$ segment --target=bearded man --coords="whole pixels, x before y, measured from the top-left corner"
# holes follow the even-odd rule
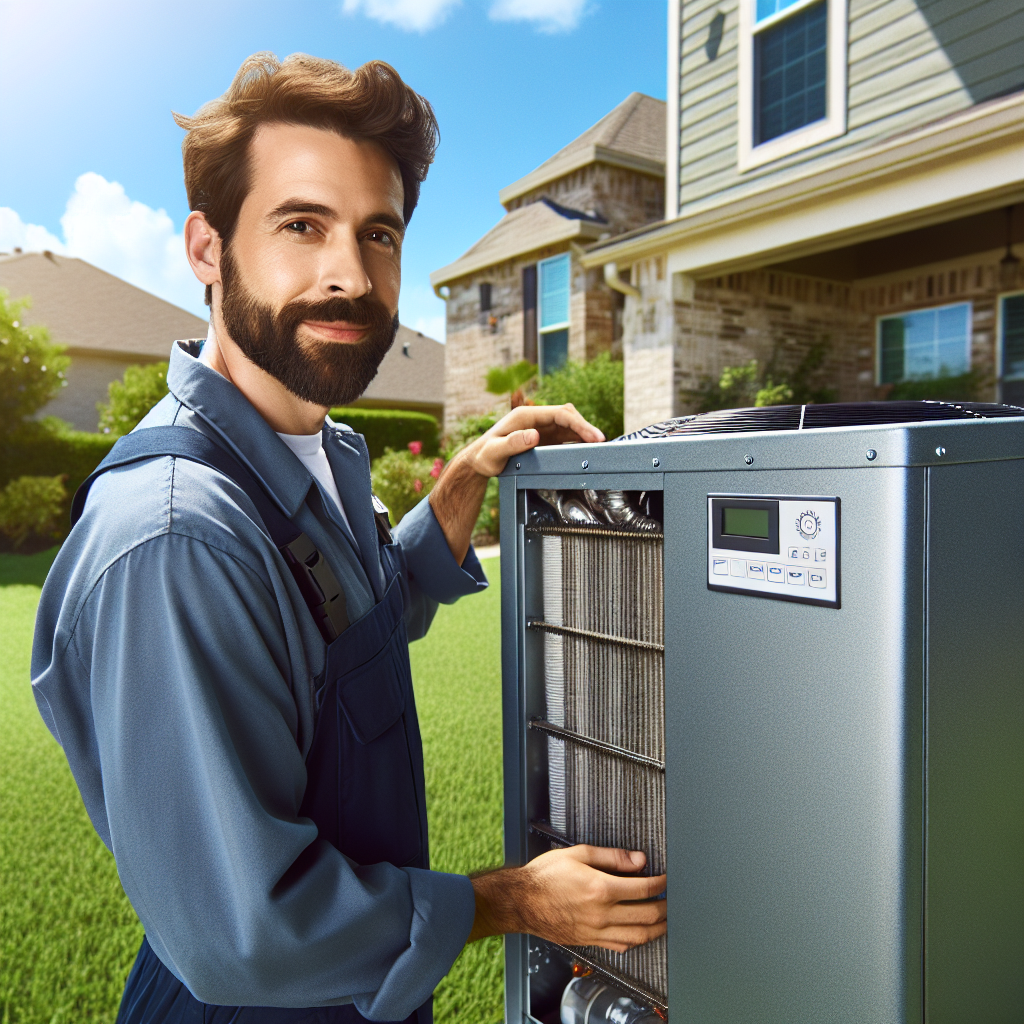
[[[257,55],[246,61],[226,94],[180,124],[190,213],[184,231],[188,257],[212,308],[206,343],[176,343],[171,353],[168,396],[116,448],[75,499],[77,523],[55,562],[41,597],[33,655],[33,683],[40,711],[67,756],[94,826],[115,858],[121,882],[146,931],[117,1018],[122,1023],[430,1021],[430,995],[466,942],[493,933],[528,931],[559,942],[623,949],[664,932],[664,902],[643,902],[664,889],[664,878],[625,877],[643,868],[643,854],[586,847],[550,852],[529,864],[468,877],[429,871],[422,759],[406,644],[426,632],[437,606],[487,586],[470,541],[488,478],[500,472],[508,458],[543,442],[604,439],[571,407],[520,407],[450,461],[429,497],[391,535],[371,495],[366,442],[325,415],[363,392],[396,335],[402,240],[437,142],[431,107],[384,64],[373,61],[353,73],[327,60]]]

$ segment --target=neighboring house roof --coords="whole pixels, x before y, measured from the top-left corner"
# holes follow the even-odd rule
[[[174,339],[207,336],[206,321],[82,260],[46,253],[0,254],[0,287],[7,290],[11,298],[31,297],[31,307],[24,314],[25,323],[45,325],[50,330],[53,340],[74,350],[105,354],[167,359]]]
[[[457,260],[431,274],[431,283],[435,288],[447,282],[523,254],[555,244],[575,240],[590,242],[609,232],[607,223],[596,216],[565,207],[545,197],[540,200],[506,214],[499,223],[478,241]]]
[[[383,406],[389,403],[399,403],[404,406],[422,405],[436,407],[444,404],[444,372],[445,344],[404,326],[399,327],[395,342],[383,360],[375,377],[360,399],[362,403]]]
[[[658,176],[664,176],[666,153],[666,102],[635,91],[593,126],[533,171],[500,191],[499,200],[505,205],[520,196],[591,163],[598,162],[620,166]]]

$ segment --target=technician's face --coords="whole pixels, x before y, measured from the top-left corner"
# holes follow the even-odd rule
[[[403,187],[398,167],[385,151],[373,143],[352,141],[326,130],[290,125],[262,127],[251,145],[251,187],[241,209],[234,235],[221,257],[222,296],[220,313],[226,330],[245,355],[302,399],[324,406],[349,403],[364,391],[393,341],[397,323],[403,217]]]

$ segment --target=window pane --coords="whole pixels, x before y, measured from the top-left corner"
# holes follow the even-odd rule
[[[760,22],[789,7],[799,0],[756,0],[756,22]]]
[[[540,338],[541,356],[540,372],[542,375],[550,373],[562,367],[567,362],[569,333],[567,328],[542,334]]]
[[[1002,332],[1002,377],[1007,378],[1024,378],[1024,294],[1003,297],[1001,314]]]
[[[757,124],[755,135],[756,145],[826,117],[827,49],[827,3],[820,3],[799,12],[755,36],[756,98]]]
[[[966,303],[942,308],[916,311],[897,317],[883,318],[880,322],[880,383],[891,383],[911,379],[927,379],[942,376],[959,376],[969,371],[970,304]]]
[[[541,308],[540,329],[569,322],[570,264],[569,254],[564,255],[543,261],[539,264],[540,280],[540,304]]]

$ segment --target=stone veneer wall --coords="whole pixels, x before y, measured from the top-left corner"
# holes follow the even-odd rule
[[[996,302],[1000,293],[999,266],[1002,251],[993,251],[877,277],[843,283],[764,269],[697,282],[693,301],[674,301],[663,258],[651,258],[634,265],[633,282],[643,291],[641,300],[627,300],[623,346],[626,378],[626,431],[693,410],[689,392],[704,379],[718,377],[726,366],[740,365],[756,357],[763,365],[776,351],[778,364],[792,370],[812,343],[828,339],[828,354],[818,377],[822,385],[834,388],[840,402],[884,399],[887,388],[875,386],[876,317],[964,301],[972,302],[972,366],[989,381],[982,399],[997,400],[996,367]],[[1024,287],[1024,274],[1019,270],[1016,288]]]
[[[493,366],[507,366],[524,358],[522,295],[522,267],[567,250],[562,246],[548,248],[479,271],[451,284],[447,307],[447,342],[445,364],[445,430],[450,430],[457,421],[467,416],[507,410],[507,401],[484,390],[486,373]],[[604,284],[601,271],[586,271],[572,258],[570,312],[569,358],[582,363],[613,347],[615,298]],[[482,281],[492,284],[491,315],[497,323],[481,323],[479,304],[479,285]]]
[[[546,196],[559,204],[585,212],[595,211],[607,220],[610,234],[618,234],[661,219],[664,215],[664,184],[662,178],[606,164],[596,163],[585,166],[561,178],[547,183],[510,201],[506,206],[509,211],[523,207]]]

